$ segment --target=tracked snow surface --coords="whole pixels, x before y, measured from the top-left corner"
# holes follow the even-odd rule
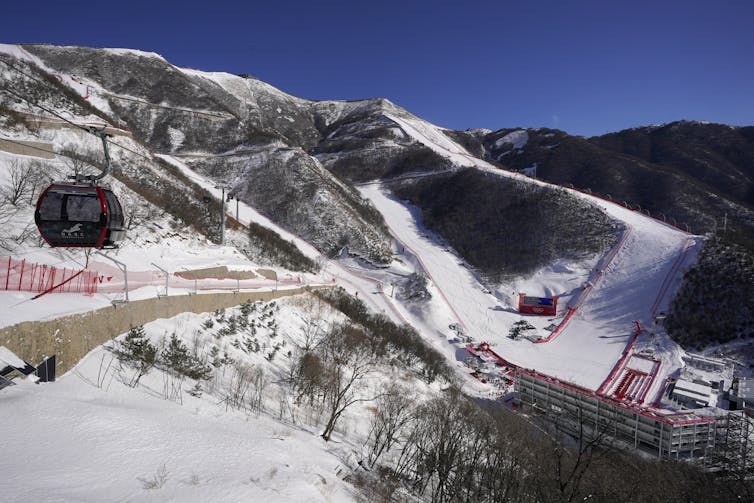
[[[622,236],[608,255],[578,264],[556,264],[513,285],[502,285],[493,296],[480,287],[473,274],[453,257],[425,238],[416,214],[377,185],[362,187],[362,193],[376,205],[399,240],[421,257],[427,272],[448,303],[448,309],[474,340],[489,342],[494,350],[515,365],[535,370],[596,391],[608,377],[635,332],[635,322],[652,331],[655,317],[666,308],[680,278],[679,272],[692,264],[701,238],[693,236],[623,206],[575,191],[571,193],[596,205],[625,227]],[[578,306],[574,316],[560,333],[549,342],[536,344],[525,339],[511,340],[508,336],[512,325],[522,317],[515,310],[515,297],[520,292],[535,295],[560,295],[561,306]],[[525,179],[522,175],[504,172],[471,155],[444,135],[439,129],[426,122],[392,116],[393,120],[417,140],[460,166],[471,167],[496,175]],[[667,335],[650,332],[642,335],[636,347],[649,347],[663,363],[648,396],[654,396],[666,375],[681,367],[681,350]],[[546,336],[545,327],[563,320],[525,317]],[[530,183],[545,183],[528,179]]]
[[[661,364],[649,396],[654,397],[665,377],[682,366],[680,348],[652,325],[656,315],[666,308],[684,268],[693,262],[701,239],[613,203],[577,192],[573,194],[603,208],[624,230],[610,253],[579,262],[560,261],[509,284],[486,286],[442,241],[422,227],[418,211],[397,199],[378,183],[358,187],[383,215],[395,239],[393,263],[378,269],[349,256],[328,261],[310,244],[278,226],[250,206],[239,204],[240,223],[254,222],[274,230],[323,266],[317,275],[305,275],[277,268],[277,282],[260,277],[247,282],[179,279],[172,273],[220,265],[233,270],[256,271],[262,267],[230,247],[213,245],[195,236],[176,236],[166,219],[139,228],[114,256],[128,265],[131,300],[233,289],[260,291],[304,285],[341,285],[375,311],[414,326],[428,343],[446,355],[456,368],[467,393],[497,397],[501,392],[468,377],[466,341],[457,337],[461,331],[475,342],[487,342],[508,361],[595,390],[605,383],[634,336],[636,322],[647,330],[634,341],[634,349],[648,349]],[[152,372],[137,389],[123,384],[123,370],[108,366],[112,354],[99,346],[54,384],[35,385],[30,379],[0,391],[2,454],[0,461],[0,501],[40,500],[45,501],[353,501],[354,489],[342,478],[353,466],[371,416],[366,406],[351,412],[334,441],[325,445],[312,423],[294,421],[272,397],[265,412],[258,414],[230,410],[209,392],[198,398],[183,393],[183,404],[164,399],[170,378],[163,372]],[[51,294],[32,301],[33,293],[0,291],[0,327],[90,311],[123,299],[125,284],[120,270],[106,258],[92,254],[89,266],[107,277],[95,295]],[[504,172],[469,154],[430,123],[396,114],[388,116],[404,133],[451,160],[456,165],[540,184],[521,175]],[[84,254],[36,247],[14,250],[14,258],[63,267],[85,267]],[[154,339],[176,331],[188,342],[210,315],[183,315],[144,326]],[[518,294],[561,297],[556,318],[522,317],[516,310]],[[427,274],[431,299],[424,303],[403,302],[394,286],[415,271]],[[292,346],[300,334],[303,311],[292,301],[282,301],[278,321],[288,329]],[[163,157],[215,197],[221,196],[213,181],[200,177],[175,157]],[[523,318],[535,325],[535,334],[549,342],[508,338],[512,325]],[[0,232],[9,235],[23,231],[34,219],[31,208],[20,211]],[[433,392],[408,377],[381,372],[374,381],[407,381],[426,396]],[[275,362],[253,361],[278,379],[286,372],[283,354]],[[0,152],[0,183],[6,183],[9,164],[24,157]],[[81,139],[59,131],[45,140],[61,144]],[[228,86],[233,80],[221,75],[186,71]],[[93,83],[70,81],[65,82],[82,96]],[[27,58],[32,57],[15,46],[1,46],[0,50]],[[332,105],[333,121],[350,105]],[[266,85],[254,82],[242,91],[252,94]],[[171,273],[167,293],[161,267]],[[520,134],[509,141],[522,147],[526,140]],[[563,328],[552,338],[553,327],[563,323]],[[566,323],[567,307],[576,309]],[[121,195],[127,188],[113,184]]]

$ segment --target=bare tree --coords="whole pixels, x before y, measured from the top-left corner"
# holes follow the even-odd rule
[[[7,182],[0,188],[3,200],[16,208],[21,201],[30,192],[30,182],[32,167],[32,163],[21,163],[17,160],[13,160],[8,163],[8,173]]]
[[[312,352],[305,352],[299,356],[295,365],[291,367],[289,381],[293,389],[294,399],[294,403],[299,405],[305,402],[312,406],[316,400],[321,400],[321,393],[324,386],[323,382],[325,377],[325,368],[319,355]]]
[[[539,496],[542,501],[551,500],[555,495],[560,502],[572,502],[583,496],[582,491],[582,482],[590,467],[611,451],[609,431],[613,426],[614,419],[606,416],[598,423],[592,422],[578,405],[564,408],[554,422],[554,435],[545,435],[542,439],[542,447],[536,451],[540,454],[539,462],[544,469],[539,472],[548,478],[535,486],[544,492]],[[565,438],[570,438],[571,442],[565,443]]]
[[[526,487],[522,482],[528,469],[521,470],[526,465],[521,453],[528,451],[528,445],[520,438],[522,432],[514,421],[511,428],[509,418],[495,417],[464,396],[459,390],[451,388],[446,395],[431,400],[418,407],[410,424],[395,470],[398,477],[408,482],[416,494],[425,497],[434,503],[447,502],[486,502],[531,500],[523,494]]]
[[[95,171],[94,167],[94,163],[90,157],[82,154],[78,151],[69,148],[65,148],[59,153],[64,159],[64,163],[69,172],[67,176],[75,177],[86,172]]]
[[[265,391],[269,383],[269,379],[261,367],[255,367],[251,376],[251,380],[250,393],[248,403],[250,410],[255,411],[258,413],[263,410],[263,402]]]
[[[437,398],[424,404],[418,409],[415,421],[402,451],[397,467],[397,473],[411,481],[415,491],[422,495],[429,493],[430,499],[433,503],[446,502],[456,500],[457,493],[461,488],[455,483],[456,475],[462,471],[465,463],[465,448],[467,444],[468,421],[475,412],[473,406],[456,390],[451,390],[449,396]]]
[[[304,299],[300,315],[298,315],[303,323],[303,334],[304,338],[302,348],[305,352],[309,352],[315,349],[322,340],[325,334],[326,316],[325,316],[328,305],[318,296],[307,294]]]
[[[29,183],[29,188],[28,192],[30,205],[35,205],[35,200],[42,191],[44,187],[50,183],[56,175],[56,171],[50,167],[51,165],[42,163],[37,161],[32,161],[30,166]],[[51,177],[51,170],[53,174]]]
[[[362,381],[373,371],[376,363],[375,358],[369,348],[366,334],[361,330],[353,326],[348,325],[335,327],[322,342],[317,351],[323,364],[323,375],[320,383],[324,407],[327,415],[326,427],[320,436],[328,442],[338,421],[347,408],[356,403],[373,399],[365,398],[360,395]]]
[[[253,371],[253,367],[242,362],[235,362],[232,371],[230,382],[226,388],[224,400],[226,408],[231,407],[237,409],[242,408],[247,398],[251,387]]]
[[[369,445],[368,461],[370,466],[374,466],[383,453],[390,451],[398,441],[402,433],[413,419],[415,397],[407,390],[395,384],[390,384],[385,392],[377,399],[376,412],[372,422],[370,431],[367,441]]]

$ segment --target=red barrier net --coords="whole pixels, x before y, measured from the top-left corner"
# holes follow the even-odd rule
[[[63,268],[14,259],[9,257],[0,259],[0,290],[13,291],[24,291],[42,293],[81,293],[87,295],[92,295],[97,292],[98,275],[96,271]]]

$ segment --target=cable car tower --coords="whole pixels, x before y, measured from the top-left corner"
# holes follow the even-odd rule
[[[111,167],[107,139],[108,135],[101,129],[91,127],[87,130],[101,139],[104,151],[104,165],[101,173],[97,175],[85,175],[79,174],[69,177],[70,181],[55,181],[43,191],[36,204],[35,222],[42,237],[52,247],[93,248],[115,248],[118,242],[125,238],[124,215],[119,201],[108,185],[99,185],[99,181],[110,173]]]

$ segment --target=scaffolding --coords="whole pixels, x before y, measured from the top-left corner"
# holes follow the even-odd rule
[[[754,413],[749,409],[730,411],[725,417],[720,419],[716,441],[717,447],[712,465],[715,469],[728,474],[748,479],[754,477],[754,426]]]

